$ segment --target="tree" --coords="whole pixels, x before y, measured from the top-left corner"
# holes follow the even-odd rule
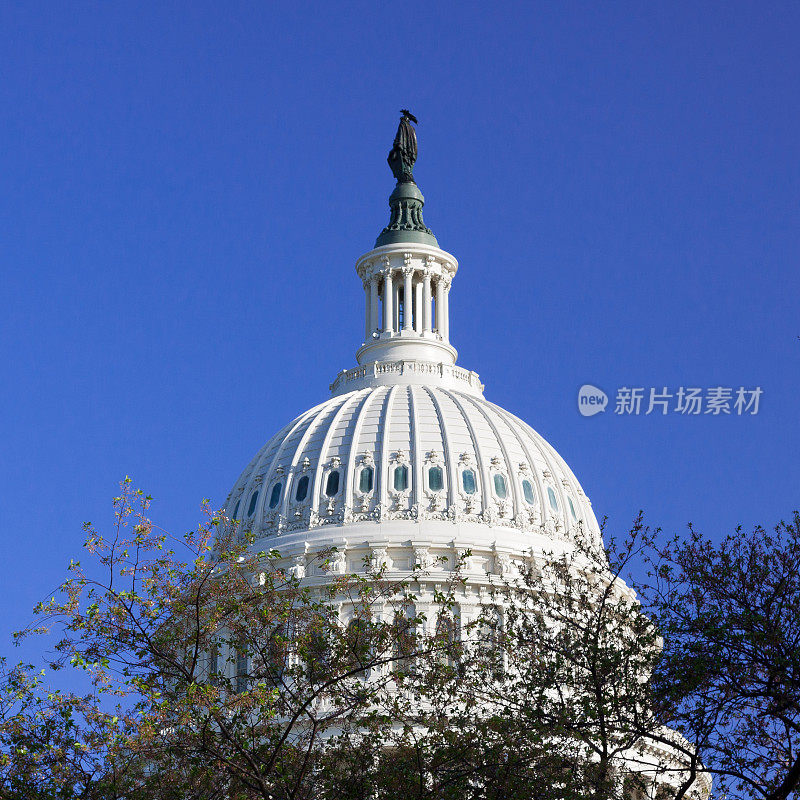
[[[40,622],[22,635],[59,631],[52,671],[70,665],[85,671],[92,689],[82,698],[49,690],[22,667],[5,672],[5,714],[0,723],[3,756],[0,786],[4,792],[27,796],[106,798],[303,798],[312,796],[324,742],[369,723],[394,677],[389,666],[397,660],[400,631],[395,621],[409,592],[409,581],[387,581],[382,571],[367,564],[363,575],[332,575],[321,581],[305,581],[281,567],[278,552],[253,552],[252,543],[224,518],[207,512],[207,521],[177,543],[155,528],[147,516],[150,499],[125,481],[115,503],[116,526],[108,539],[87,524],[86,548],[102,570],[97,574],[75,561],[58,594],[35,610]],[[341,625],[339,611],[344,603],[357,624]],[[326,571],[335,552],[317,554],[317,566]],[[436,636],[425,639],[427,653],[436,647]],[[419,641],[415,652],[424,658]]]
[[[770,531],[760,527],[746,533],[740,528],[717,544],[690,525],[688,538],[674,537],[664,542],[659,531],[647,532],[648,577],[636,583],[646,610],[658,626],[664,641],[663,652],[654,676],[655,689],[666,718],[686,737],[703,768],[712,774],[720,797],[783,800],[796,795],[800,786],[800,516],[795,512],[790,522],[781,522]]]
[[[332,569],[341,560],[335,550],[317,553],[307,572],[286,566],[277,551],[256,552],[254,542],[222,516],[209,512],[199,529],[176,541],[154,527],[148,517],[150,499],[126,482],[116,502],[116,527],[109,538],[87,525],[86,546],[93,564],[74,563],[59,593],[36,609],[38,621],[21,636],[55,632],[58,640],[47,670],[76,668],[89,679],[85,695],[52,689],[34,667],[0,665],[0,794],[12,797],[120,800],[131,798],[387,800],[408,795],[423,800],[523,800],[614,800],[620,797],[703,797],[712,773],[718,792],[734,799],[783,800],[794,795],[799,782],[800,674],[800,520],[727,538],[717,545],[691,528],[688,538],[665,541],[638,519],[626,540],[604,553],[578,543],[519,559],[486,591],[478,615],[456,624],[460,595],[477,591],[459,564],[433,579],[417,566],[394,581],[379,564],[367,561],[357,576]],[[628,585],[621,579],[643,561],[649,577]],[[409,609],[430,608],[430,619]]]
[[[639,520],[628,539],[612,550],[611,564],[604,553],[580,544],[519,562],[485,599],[480,614],[462,627],[461,639],[446,648],[443,640],[437,658],[423,660],[396,694],[379,736],[366,732],[357,747],[330,754],[341,769],[328,771],[335,783],[327,796],[362,798],[416,797],[421,798],[544,798],[548,800],[634,798],[637,788],[653,797],[660,786],[676,793],[699,789],[697,764],[686,757],[691,748],[665,727],[663,709],[654,694],[651,676],[660,659],[660,634],[620,575],[641,552],[643,527]],[[349,768],[340,765],[349,758]]]

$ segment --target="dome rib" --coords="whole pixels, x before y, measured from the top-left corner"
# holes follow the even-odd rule
[[[289,514],[289,510],[291,503],[291,496],[294,489],[297,467],[301,455],[306,449],[308,443],[313,433],[319,428],[321,424],[327,417],[328,406],[326,405],[325,409],[320,411],[310,422],[302,433],[290,461],[286,474],[284,490],[282,501],[280,507],[282,515],[286,518]]]
[[[341,408],[341,404],[326,404],[309,423],[302,432],[294,452],[288,464],[279,464],[278,467],[284,467],[284,478],[283,495],[281,499],[279,510],[283,519],[288,519],[291,505],[291,494],[295,476],[293,466],[299,452],[310,449],[309,445],[318,431],[323,430],[330,419]],[[281,455],[285,455],[289,451],[287,446]],[[290,440],[286,440],[288,445]]]
[[[352,443],[349,449],[346,464],[346,475],[352,476],[346,480],[345,487],[345,498],[344,502],[345,508],[352,508],[355,482],[355,461],[360,453],[360,449],[359,445],[363,424],[370,406],[375,398],[377,393],[369,390],[364,390],[364,397],[357,411],[353,430]]]
[[[529,431],[536,441],[541,443],[541,447],[550,453],[553,459],[560,461],[570,483],[575,488],[576,500],[583,515],[582,521],[588,526],[588,520],[594,515],[590,508],[588,498],[583,504],[581,496],[585,497],[579,482],[569,466],[560,456],[553,446],[527,424],[520,420],[525,428]],[[566,518],[567,510],[565,505],[564,512]]]
[[[515,516],[521,512],[522,506],[520,501],[514,465],[502,436],[500,436],[495,424],[490,418],[485,409],[479,404],[472,402],[472,398],[466,395],[462,395],[465,401],[470,403],[484,418],[491,429],[503,454],[503,458],[506,466],[507,478],[511,485],[512,495],[512,503]]]
[[[258,513],[262,515],[265,513],[265,507],[267,490],[273,482],[276,468],[287,444],[300,427],[306,423],[310,426],[317,418],[320,413],[329,405],[330,401],[315,407],[305,414],[298,417],[288,434],[284,436],[276,450],[269,467],[264,474],[263,484],[265,488],[264,492],[259,504]],[[282,502],[281,508],[285,508]],[[285,496],[281,499],[285,500]]]
[[[387,508],[389,503],[388,484],[389,461],[390,457],[389,446],[393,404],[395,396],[401,387],[395,385],[390,388],[385,399],[383,415],[383,423],[380,427],[381,443],[381,458],[378,472],[380,476],[379,485],[379,502],[381,508]]]
[[[443,456],[448,472],[448,503],[451,508],[456,503],[456,493],[458,490],[458,464],[451,451],[450,440],[448,433],[447,426],[441,405],[436,397],[434,392],[428,387],[423,387],[429,397],[434,408],[437,416],[443,448]]]
[[[559,502],[559,514],[554,513],[547,500],[546,491],[547,484],[543,482],[542,488],[541,505],[542,520],[551,519],[562,525],[567,525],[567,505],[563,486],[556,476],[563,470],[560,464],[556,466],[548,447],[542,446],[539,440],[544,441],[536,432],[514,415],[498,406],[494,406],[506,417],[511,417],[516,421],[517,425],[521,424],[533,434],[533,438],[539,447],[539,453],[551,477],[551,481]]]
[[[423,470],[423,464],[425,456],[421,451],[419,438],[419,416],[417,412],[417,399],[412,385],[407,388],[409,403],[411,454],[411,463],[413,470],[413,476],[411,484],[411,506],[421,505],[424,497]]]
[[[490,404],[498,414],[504,421],[521,446],[526,458],[530,470],[531,476],[535,483],[537,490],[539,502],[539,512],[543,521],[545,517],[545,491],[537,461],[529,446],[529,442],[519,434],[519,426],[516,424],[519,420],[514,415],[494,404]]]
[[[441,387],[440,391],[448,397],[456,407],[460,414],[469,432],[472,442],[474,450],[475,465],[481,477],[481,493],[480,498],[482,511],[487,509],[491,491],[490,488],[488,468],[484,459],[479,439],[478,433],[468,415],[465,411],[462,402],[451,392]]]
[[[360,398],[360,392],[355,392],[348,395],[342,395],[343,401],[333,415],[329,423],[321,446],[314,477],[312,500],[312,508],[318,509],[322,501],[321,492],[322,477],[327,467],[328,461],[328,451],[330,447],[330,443],[337,425],[347,408]],[[342,475],[340,482],[340,493],[342,485],[341,481],[348,481],[348,475]]]

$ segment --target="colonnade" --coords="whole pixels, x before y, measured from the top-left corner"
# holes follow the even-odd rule
[[[449,341],[449,299],[450,277],[434,274],[429,270],[420,270],[409,266],[398,270],[390,270],[374,273],[364,282],[365,292],[365,340],[369,341],[374,332],[392,333],[405,332],[421,335],[437,333],[442,340]]]

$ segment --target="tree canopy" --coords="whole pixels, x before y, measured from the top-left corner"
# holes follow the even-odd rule
[[[289,568],[276,550],[262,551],[227,519],[205,507],[203,524],[177,540],[155,527],[149,518],[150,498],[125,481],[115,503],[115,524],[109,536],[86,526],[86,564],[74,561],[58,593],[35,609],[35,622],[18,636],[55,636],[53,655],[42,665],[0,663],[0,792],[11,798],[135,798],[260,799],[519,798],[558,800],[705,796],[711,775],[717,796],[782,800],[793,796],[800,776],[797,638],[800,634],[799,517],[772,531],[738,532],[716,544],[691,528],[687,536],[668,539],[638,519],[627,537],[601,553],[587,546],[519,559],[484,592],[478,616],[460,621],[458,598],[470,581],[462,565],[416,565],[400,574],[368,559],[356,575],[335,571],[336,551],[317,552],[305,571]],[[59,673],[76,669],[88,679],[84,694],[59,689]],[[428,586],[435,585],[431,612],[416,613],[415,599]]]

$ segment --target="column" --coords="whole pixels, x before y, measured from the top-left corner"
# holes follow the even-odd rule
[[[406,268],[403,270],[404,280],[404,294],[403,298],[404,312],[404,318],[403,331],[412,332],[412,322],[413,316],[412,312],[413,302],[412,284],[413,268]]]
[[[425,271],[424,275],[423,284],[423,334],[431,331],[431,275],[429,271]]]
[[[367,335],[367,340],[371,339],[374,331],[381,327],[380,322],[379,308],[378,275],[373,274],[370,279],[370,284],[371,288],[370,299],[369,331]]]
[[[435,295],[436,299],[436,315],[435,326],[441,339],[445,338],[443,327],[444,317],[443,311],[444,301],[444,290],[443,279],[440,275],[436,283],[436,291]]]
[[[393,294],[392,275],[390,270],[387,270],[384,277],[383,308],[383,331],[391,331],[393,323]]]
[[[394,332],[399,332],[400,328],[399,322],[400,314],[400,280],[394,281],[393,279],[393,315],[392,328]]]
[[[449,278],[445,283],[443,298],[442,312],[443,314],[443,329],[442,336],[444,340],[449,342],[449,294],[451,282]]]
[[[418,279],[414,288],[415,293],[414,304],[414,315],[413,319],[414,325],[414,330],[420,335],[422,331],[422,320],[423,316],[422,312],[423,302],[423,285],[422,280]]]
[[[371,325],[371,301],[372,285],[371,280],[367,279],[364,281],[365,297],[365,330],[364,339],[365,343],[369,341],[372,332]]]

